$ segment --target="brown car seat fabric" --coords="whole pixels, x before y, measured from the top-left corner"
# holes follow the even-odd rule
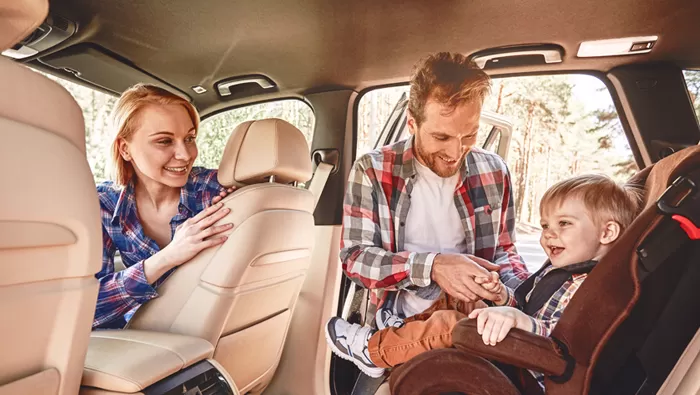
[[[129,323],[129,328],[174,333],[205,339],[215,346],[214,357],[230,374],[241,393],[260,393],[270,381],[279,362],[294,308],[309,265],[314,244],[314,198],[311,192],[293,184],[311,179],[312,168],[308,145],[301,131],[282,119],[244,122],[235,129],[229,139],[219,169],[218,180],[225,186],[240,186],[221,202],[232,211],[220,223],[232,222],[234,227],[226,242],[219,246],[203,251],[190,261],[179,267],[158,289],[159,296],[140,308]]]
[[[695,306],[700,297],[699,240],[691,241],[676,221],[660,211],[657,201],[680,200],[670,192],[678,189],[685,198],[681,207],[693,207],[696,227],[700,222],[700,147],[691,147],[666,158],[631,179],[630,184],[644,186],[645,204],[642,212],[609,252],[603,257],[573,298],[549,338],[515,330],[496,346],[485,346],[476,332],[475,324],[465,321],[459,322],[453,333],[455,346],[464,352],[519,367],[542,371],[548,374],[545,383],[547,394],[607,393],[636,393],[640,387],[651,393],[660,385],[700,325],[700,314],[687,314],[700,308]],[[462,366],[465,386],[468,380],[477,380],[491,389],[493,377],[477,378],[469,371],[482,363],[473,362]],[[693,180],[672,188],[668,187],[681,175],[690,175]],[[511,383],[506,379],[500,379],[504,386],[523,386],[522,382]],[[431,381],[431,376],[417,373],[417,380]],[[397,376],[392,383],[400,387],[401,376]],[[412,361],[396,370],[411,369]],[[469,394],[489,393],[476,389]],[[522,393],[539,393],[534,388]]]
[[[521,392],[510,383],[506,375],[492,364],[480,357],[454,349],[440,349],[419,355],[393,372],[390,377],[391,395],[425,395],[457,392],[470,394],[474,392],[495,395],[517,395]],[[473,380],[476,376],[481,380]]]

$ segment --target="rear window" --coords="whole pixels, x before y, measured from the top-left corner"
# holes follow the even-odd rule
[[[226,144],[231,133],[237,125],[246,121],[273,118],[280,118],[297,127],[304,135],[310,146],[313,138],[315,118],[311,107],[303,101],[296,99],[284,99],[245,106],[221,112],[207,118],[201,122],[197,140],[199,155],[195,164],[209,168],[217,168],[221,159]]]

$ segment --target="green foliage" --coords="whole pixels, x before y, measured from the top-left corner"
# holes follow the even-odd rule
[[[86,146],[87,158],[93,173],[96,182],[100,182],[109,178],[110,149],[112,138],[110,127],[110,115],[118,98],[78,84],[44,74],[46,76],[62,85],[76,100],[82,110],[85,123],[86,135]]]
[[[606,174],[621,183],[637,170],[633,157],[607,90],[601,81],[593,77],[586,76],[553,75],[549,76],[515,77],[494,80],[494,93],[485,104],[485,108],[505,115],[515,124],[508,160],[512,176],[518,220],[522,222],[539,223],[539,201],[546,190],[555,183],[575,175],[590,173]]]
[[[197,141],[199,154],[195,164],[209,168],[217,168],[230,133],[241,123],[250,120],[256,120],[268,118],[278,118],[288,121],[302,131],[310,145],[312,139],[315,119],[311,108],[305,103],[299,100],[282,100],[280,101],[262,103],[239,108],[223,112],[210,117],[201,123]]]
[[[700,120],[700,70],[685,70],[684,75],[688,89],[691,101],[693,104],[697,116]]]

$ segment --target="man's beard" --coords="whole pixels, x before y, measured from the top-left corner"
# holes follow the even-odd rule
[[[419,133],[416,133],[415,144],[414,149],[416,157],[427,167],[434,173],[443,178],[451,177],[457,173],[463,165],[466,153],[461,156],[456,162],[449,167],[444,161],[439,158],[440,154],[436,153],[428,154],[423,151],[421,142],[419,137]],[[443,164],[439,167],[438,163]]]

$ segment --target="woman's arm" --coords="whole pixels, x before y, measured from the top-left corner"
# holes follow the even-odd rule
[[[100,283],[96,309],[92,327],[95,328],[124,316],[127,312],[151,299],[158,296],[157,291],[150,285],[144,270],[144,265],[148,260],[140,262],[121,271],[115,273],[114,266],[114,257],[117,249],[111,237],[103,225],[103,250],[102,269],[95,275]]]

